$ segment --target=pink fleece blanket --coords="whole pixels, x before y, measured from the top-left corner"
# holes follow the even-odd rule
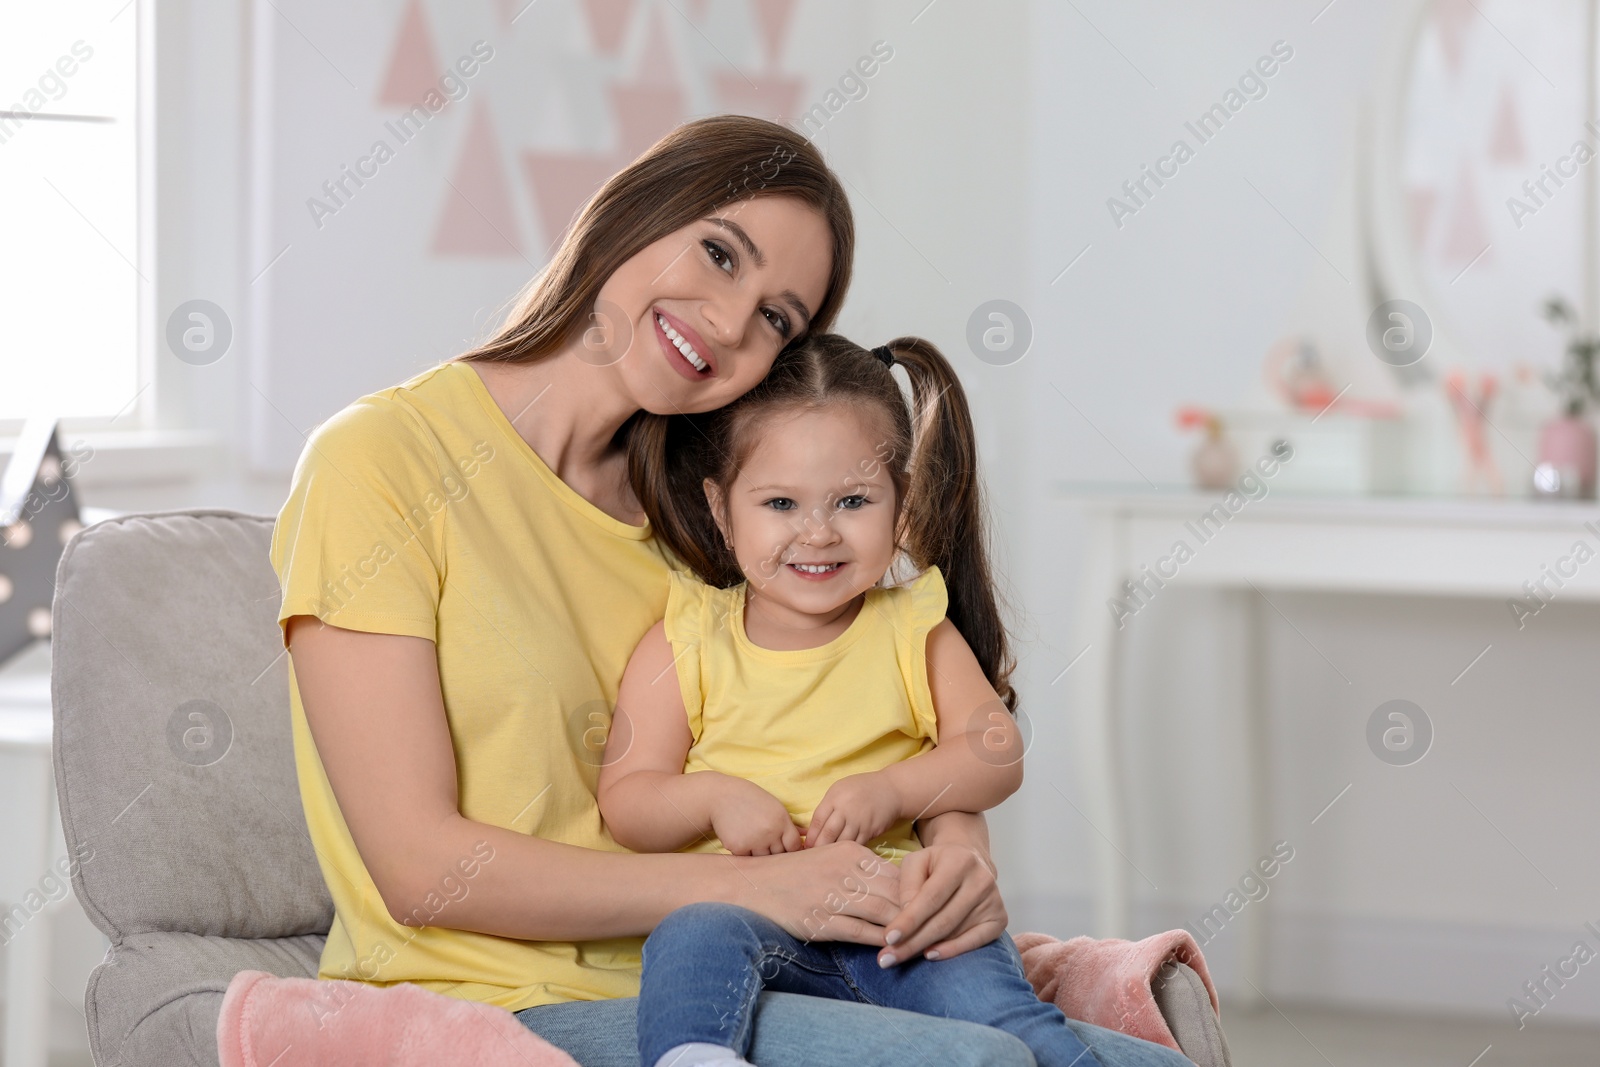
[[[1207,989],[1213,1009],[1221,1017],[1218,997],[1200,949],[1189,932],[1179,929],[1132,942],[1119,939],[1100,940],[1080,936],[1064,942],[1039,933],[1023,933],[1013,938],[1022,956],[1026,976],[1041,999],[1055,1003],[1066,1016],[1180,1050],[1155,1002],[1152,986],[1161,968],[1171,959],[1191,966]]]
[[[383,1064],[389,1067],[427,1067],[446,1062],[472,1063],[477,1067],[580,1067],[569,1055],[528,1031],[508,1010],[449,997],[404,983],[385,987],[356,982],[276,977],[257,970],[236,974],[225,995],[217,1027],[220,1067],[317,1067],[324,1064]],[[1199,974],[1217,1010],[1218,998],[1199,948],[1187,932],[1178,930],[1133,942],[1080,937],[1064,942],[1033,932],[1015,937],[1028,979],[1042,1000],[1052,1001],[1070,1017],[1179,1049],[1156,1006],[1151,986],[1159,970],[1170,958],[1186,963]]]
[[[387,1067],[431,1067],[447,1063],[472,1064],[476,1067],[580,1067],[569,1055],[530,1032],[509,1011],[485,1004],[448,997],[408,984],[380,986],[357,982],[278,977],[259,971],[244,971],[234,976],[225,995],[217,1029],[220,1067],[320,1067],[331,1064],[381,1064]]]

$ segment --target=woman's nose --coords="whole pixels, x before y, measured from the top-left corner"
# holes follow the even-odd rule
[[[746,326],[754,313],[754,302],[739,301],[717,301],[707,302],[702,309],[703,318],[714,340],[723,347],[736,348],[741,344]]]

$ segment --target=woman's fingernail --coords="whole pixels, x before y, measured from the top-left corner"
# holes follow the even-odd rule
[[[886,944],[893,945],[899,942],[902,938],[901,932],[896,930],[890,930],[886,936]]]
[[[877,959],[881,968],[886,969],[894,966],[897,962],[896,956],[889,954],[883,954]]]
[[[930,960],[937,960],[940,958],[940,954],[934,950],[930,950],[925,953],[925,959]]]

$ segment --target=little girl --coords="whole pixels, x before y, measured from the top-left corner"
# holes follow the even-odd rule
[[[972,423],[962,388],[948,361],[928,342],[906,337],[873,351],[824,333],[784,351],[763,383],[726,409],[664,423],[666,469],[636,463],[633,482],[658,537],[699,577],[673,573],[665,618],[644,636],[626,669],[597,787],[600,810],[616,842],[637,851],[693,850],[764,856],[848,839],[871,847],[892,862],[919,846],[913,822],[948,811],[982,812],[1018,788],[1022,773],[1009,654],[987,560]],[[763,989],[855,1000],[997,1026],[1026,1041],[1041,1067],[1093,1067],[1097,1062],[1057,1008],[1034,995],[1009,936],[948,960],[927,957],[884,969],[873,946],[814,940],[832,913],[820,900],[802,938],[753,912],[726,904],[692,904],[668,916],[646,941],[637,1030],[643,1067],[745,1064],[756,1000]],[[922,573],[888,588],[881,581],[903,553]],[[890,368],[903,365],[911,386],[911,410]]]

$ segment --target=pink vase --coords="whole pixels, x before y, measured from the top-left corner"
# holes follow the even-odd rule
[[[1198,487],[1205,490],[1222,490],[1231,488],[1239,473],[1239,462],[1237,453],[1230,441],[1219,433],[1208,433],[1197,445],[1191,456],[1191,472]]]
[[[1550,419],[1540,431],[1537,463],[1534,473],[1534,491],[1538,496],[1593,499],[1596,491],[1597,438],[1595,429],[1588,419],[1574,414]]]

